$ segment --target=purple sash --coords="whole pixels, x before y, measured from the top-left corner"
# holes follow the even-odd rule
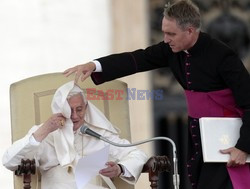
[[[188,112],[189,116],[193,118],[210,117],[242,117],[243,112],[236,104],[230,89],[226,89],[222,90],[209,92],[196,92],[185,90],[185,96],[186,94]],[[227,167],[228,172],[230,176],[234,189],[245,189],[250,188],[250,171],[249,166],[250,165],[246,164],[242,166],[232,167]]]

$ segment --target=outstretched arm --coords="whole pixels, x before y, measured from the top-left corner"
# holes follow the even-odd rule
[[[75,82],[76,84],[81,76],[81,81],[83,81],[91,75],[92,79],[95,84],[99,84],[119,78],[137,73],[138,72],[142,72],[151,70],[156,69],[162,67],[168,67],[168,54],[172,52],[170,48],[163,42],[160,43],[152,46],[145,49],[146,50],[140,49],[136,50],[132,52],[128,52],[113,54],[99,58],[93,61],[70,68],[64,71],[64,74],[66,77],[74,73],[75,73]],[[97,65],[95,61],[97,61],[101,64],[102,71],[95,70],[98,69]]]

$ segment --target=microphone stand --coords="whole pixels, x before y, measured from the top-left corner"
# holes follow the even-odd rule
[[[119,147],[129,147],[138,145],[153,141],[160,140],[165,140],[171,143],[173,151],[173,170],[174,174],[173,175],[173,181],[174,189],[179,189],[180,180],[178,172],[178,163],[176,146],[173,140],[167,137],[156,137],[149,139],[143,140],[135,143],[127,144],[121,144],[115,143],[102,136],[88,128],[87,126],[82,126],[80,129],[81,132],[97,138],[112,145]]]

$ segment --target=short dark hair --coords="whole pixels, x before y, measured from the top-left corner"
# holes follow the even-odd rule
[[[171,18],[175,19],[178,25],[183,29],[184,29],[189,26],[192,26],[198,29],[202,28],[201,27],[201,18],[199,8],[190,0],[178,0],[180,1],[176,1],[172,4],[169,3],[165,5],[164,10],[164,17],[167,18]]]

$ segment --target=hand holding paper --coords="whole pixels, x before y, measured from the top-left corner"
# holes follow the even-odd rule
[[[107,167],[108,168],[105,168],[99,171],[101,172],[98,172],[104,176],[112,178],[115,177],[119,176],[121,173],[122,172],[119,166],[120,165],[118,165],[114,162],[108,162],[106,163]]]

